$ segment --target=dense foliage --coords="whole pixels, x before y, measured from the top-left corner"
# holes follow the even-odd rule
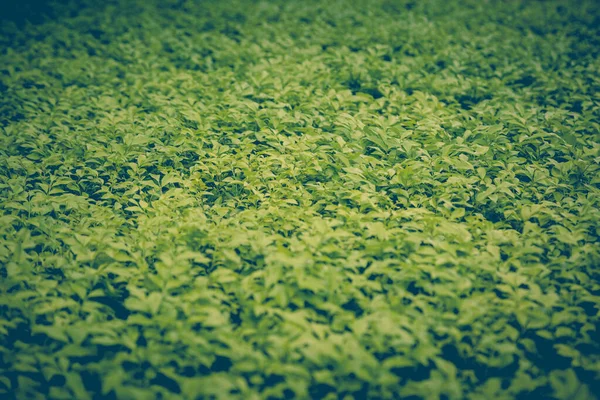
[[[216,398],[264,399],[268,398],[591,399],[600,392],[600,124],[600,12],[595,1],[230,1],[80,1],[49,6],[49,18],[2,20],[0,36],[0,396],[11,398],[95,399]]]

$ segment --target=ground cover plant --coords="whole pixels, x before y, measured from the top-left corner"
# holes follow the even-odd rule
[[[84,1],[45,4],[43,13],[34,6],[2,16],[0,32],[0,397],[24,399],[266,399],[270,398],[595,399],[600,391],[600,262],[599,9],[595,1],[220,1]]]

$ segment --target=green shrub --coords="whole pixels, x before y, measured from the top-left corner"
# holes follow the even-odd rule
[[[262,398],[593,399],[600,391],[600,254],[599,9],[594,1],[266,1],[81,1],[50,4],[48,16],[4,18],[0,32],[0,396],[11,398],[95,399]]]

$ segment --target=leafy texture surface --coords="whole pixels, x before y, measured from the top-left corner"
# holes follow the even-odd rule
[[[0,396],[9,398],[100,399],[422,398],[427,399],[593,399],[600,391],[600,258],[599,9],[595,1],[220,1],[80,1],[47,5],[48,18],[2,20],[0,34]]]

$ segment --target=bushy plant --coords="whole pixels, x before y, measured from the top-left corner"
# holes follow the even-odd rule
[[[1,21],[0,33],[0,396],[9,398],[96,399],[422,398],[427,399],[594,399],[600,391],[600,260],[599,11],[595,1],[347,1],[80,1],[52,5],[50,17]]]

